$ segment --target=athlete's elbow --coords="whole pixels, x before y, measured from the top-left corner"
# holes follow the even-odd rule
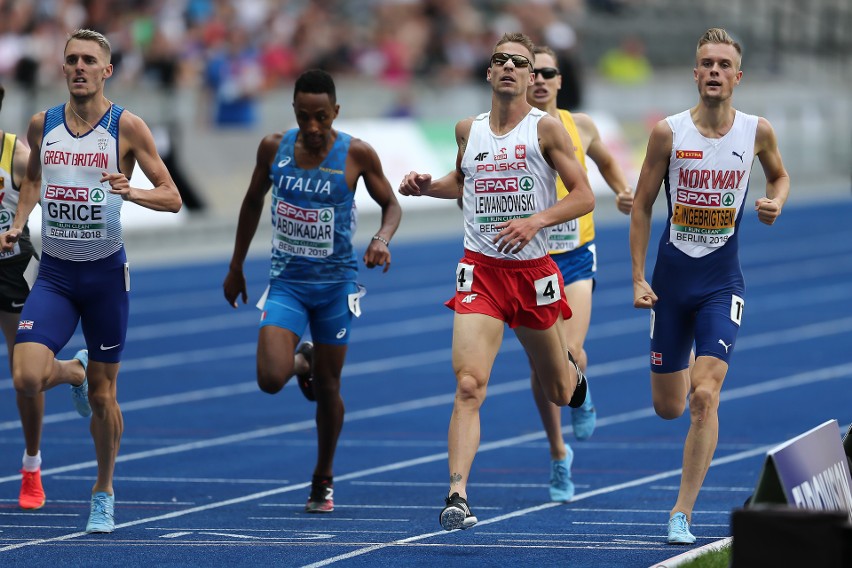
[[[165,211],[173,213],[177,213],[181,210],[183,203],[181,196],[177,193],[166,205]]]
[[[592,212],[595,206],[595,197],[593,192],[589,189],[590,190],[586,192],[582,201],[582,215]]]

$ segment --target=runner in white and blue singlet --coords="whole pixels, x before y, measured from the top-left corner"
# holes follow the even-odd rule
[[[333,512],[333,458],[345,415],[340,392],[340,380],[350,337],[351,318],[360,314],[360,298],[364,292],[356,283],[358,266],[352,243],[355,226],[354,194],[360,178],[382,211],[381,228],[372,238],[363,258],[366,267],[390,266],[389,243],[400,222],[401,210],[385,176],[378,155],[369,144],[332,128],[339,111],[333,78],[322,70],[308,70],[296,80],[293,103],[298,129],[266,136],[259,145],[256,164],[241,209],[232,259],[223,286],[225,298],[235,308],[238,296],[247,301],[246,280],[241,270],[264,205],[265,194],[272,188],[272,212],[273,240],[269,288],[258,305],[262,310],[258,343],[257,378],[261,391],[272,394],[279,392],[295,373],[304,397],[317,402],[318,459],[313,474],[311,491],[305,509],[310,513]],[[298,343],[309,326],[313,341]]]
[[[666,420],[681,417],[689,401],[690,425],[683,452],[683,468],[677,501],[670,512],[667,540],[668,544],[693,544],[697,538],[689,531],[694,505],[716,448],[720,394],[743,315],[745,287],[738,257],[739,230],[754,158],[758,157],[766,177],[766,195],[757,199],[754,206],[759,221],[771,226],[780,214],[789,193],[790,179],[783,165],[774,130],[766,119],[737,112],[732,105],[733,90],[741,79],[741,48],[724,29],[711,28],[700,38],[696,50],[696,66],[693,73],[699,92],[699,105],[659,122],[653,129],[637,186],[631,218],[630,242],[635,307],[651,310],[650,366],[653,404],[658,415]],[[659,245],[651,286],[645,279],[645,265],[650,233],[652,207],[663,184],[668,206],[668,221]]]
[[[116,382],[126,335],[130,281],[121,232],[120,213],[123,200],[154,210],[177,212],[181,206],[180,194],[157,152],[151,131],[142,120],[104,97],[105,82],[113,73],[110,44],[102,34],[89,30],[76,30],[65,44],[63,69],[70,101],[35,115],[29,123],[28,139],[31,150],[12,228],[0,235],[0,248],[12,251],[19,241],[30,212],[40,200],[42,208],[42,260],[38,276],[21,314],[14,351],[13,377],[17,393],[30,398],[58,384],[74,384],[81,379],[68,374],[53,356],[66,345],[80,321],[89,352],[84,364],[88,381],[81,385],[80,404],[91,403],[91,428],[98,465],[86,532],[107,533],[114,531],[113,473],[124,422],[116,398]],[[137,163],[154,188],[148,190],[131,187],[128,182]],[[26,439],[41,428],[42,415],[22,422]]]
[[[38,257],[29,235],[28,225],[25,225],[20,237],[12,250],[0,252],[0,325],[7,348],[10,371],[13,370],[14,345],[21,312],[38,270]],[[30,152],[14,133],[0,131],[0,233],[9,231],[18,208],[19,194]],[[40,450],[41,429],[24,427],[25,448],[22,460],[22,477],[18,503],[22,509],[37,509],[44,505],[46,499],[42,485],[40,467],[42,459]],[[87,350],[80,350],[72,360],[56,361],[56,368],[61,375],[72,378],[72,399],[83,417],[92,414],[87,402],[80,396],[85,389],[85,362],[87,358]],[[31,397],[16,391],[16,401],[22,424],[37,424],[41,422],[45,407],[45,397],[43,391]],[[0,84],[0,106],[5,96],[5,88]]]

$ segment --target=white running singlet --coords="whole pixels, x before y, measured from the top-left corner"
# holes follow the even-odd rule
[[[121,249],[123,245],[120,215],[123,198],[109,192],[110,184],[100,182],[103,172],[118,173],[118,124],[123,108],[112,104],[92,131],[78,137],[71,133],[65,121],[64,104],[46,110],[41,148],[42,178],[41,196],[42,216],[42,251],[54,257],[74,261],[90,261],[105,258]]]
[[[490,130],[489,113],[482,113],[473,120],[466,149],[461,162],[461,168],[464,174],[463,209],[465,220],[464,248],[492,257],[513,260],[531,260],[547,255],[549,229],[539,231],[519,253],[499,252],[493,240],[499,231],[498,224],[514,219],[527,217],[551,207],[556,201],[556,171],[545,161],[538,143],[538,123],[547,113],[534,108],[509,133],[497,136]]]
[[[703,257],[724,245],[735,236],[748,186],[749,178],[754,158],[754,149],[758,117],[737,111],[730,131],[718,139],[704,137],[695,127],[689,110],[665,118],[673,133],[672,151],[665,183],[671,216],[669,220],[669,240],[676,248],[692,258]]]

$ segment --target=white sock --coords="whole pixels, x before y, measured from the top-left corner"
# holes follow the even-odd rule
[[[22,462],[24,470],[30,472],[37,471],[40,467],[42,460],[40,450],[35,456],[31,456],[27,454],[26,450],[25,450]]]

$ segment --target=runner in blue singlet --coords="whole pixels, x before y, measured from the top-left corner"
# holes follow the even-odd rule
[[[340,379],[350,337],[352,317],[360,314],[360,298],[364,292],[356,282],[358,266],[352,243],[355,222],[354,197],[358,180],[362,178],[371,197],[382,209],[381,226],[370,242],[363,259],[368,269],[383,265],[386,272],[392,260],[388,245],[400,222],[401,210],[374,149],[365,142],[332,128],[339,111],[333,78],[322,70],[308,70],[297,78],[293,102],[298,128],[266,136],[259,144],[255,168],[241,209],[232,259],[223,285],[225,298],[235,308],[238,296],[247,301],[246,280],[241,270],[264,205],[264,197],[271,187],[273,238],[269,288],[259,304],[262,311],[258,343],[257,378],[261,391],[271,394],[278,393],[295,373],[304,396],[317,402],[318,459],[313,473],[312,488],[305,508],[308,513],[327,513],[333,511],[333,460],[344,417],[344,406],[340,394]],[[309,326],[313,342],[298,343]]]

